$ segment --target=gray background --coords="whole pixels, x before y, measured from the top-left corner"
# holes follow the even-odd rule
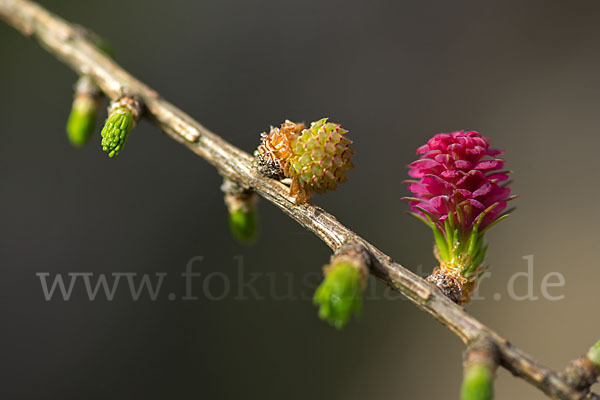
[[[514,170],[517,213],[488,234],[493,277],[483,282],[480,294],[487,299],[468,305],[468,311],[546,364],[559,369],[600,338],[598,246],[599,92],[600,1],[155,1],[102,1],[43,1],[45,6],[67,19],[91,28],[113,43],[120,64],[212,130],[248,152],[255,148],[260,132],[286,118],[309,121],[325,116],[342,123],[355,143],[355,169],[340,190],[313,200],[410,269],[428,271],[434,266],[429,229],[404,214],[406,165],[415,158],[414,150],[435,133],[459,129],[477,129],[506,151],[507,166]],[[294,293],[313,291],[301,282],[304,275],[317,272],[330,256],[327,247],[269,204],[261,201],[261,240],[252,248],[231,241],[219,187],[221,181],[212,167],[144,121],[135,130],[122,154],[111,160],[99,150],[99,135],[82,151],[69,147],[64,131],[75,75],[32,42],[0,23],[0,301],[1,330],[0,392],[8,398],[194,398],[221,399],[245,397],[267,399],[458,398],[463,345],[444,327],[406,301],[382,299],[383,285],[373,282],[378,300],[366,300],[362,318],[339,332],[321,322],[309,300],[273,300],[265,273],[274,274],[277,293],[287,291],[285,273],[292,273]],[[89,301],[82,286],[77,286],[70,301],[45,301],[36,272],[169,273],[158,300],[132,301],[124,284],[113,301]],[[262,273],[257,288],[270,299],[235,301],[233,293],[220,302],[202,296],[202,279],[211,272],[225,272],[236,289],[236,254],[244,257],[244,274]],[[527,268],[523,255],[535,255],[533,285],[537,301],[514,301],[507,295],[510,276]],[[497,399],[542,399],[541,393],[502,370],[496,383]],[[195,254],[206,259],[193,267],[204,275],[193,284],[198,301],[167,300],[166,293],[184,294],[181,271]],[[556,271],[563,274],[567,285],[550,291],[566,298],[550,302],[541,296],[540,285],[545,274]],[[216,278],[209,286],[218,295],[223,287]],[[525,280],[517,280],[517,293],[526,292]]]

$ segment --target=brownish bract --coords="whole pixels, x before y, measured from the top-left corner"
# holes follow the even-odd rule
[[[287,120],[279,127],[272,127],[269,133],[261,132],[261,143],[255,153],[258,168],[261,173],[269,177],[277,179],[284,179],[288,173],[287,159],[291,156],[291,145],[292,137],[300,134],[305,127],[303,123],[297,123]]]

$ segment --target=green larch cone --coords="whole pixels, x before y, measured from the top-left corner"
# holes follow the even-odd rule
[[[95,96],[81,95],[77,94],[75,97],[67,123],[66,129],[68,137],[72,145],[79,147],[84,146],[90,139],[94,131],[99,109],[99,97]]]
[[[465,371],[461,392],[461,400],[491,400],[493,397],[493,385],[494,375],[485,364],[479,363],[474,363],[468,367]]]
[[[311,123],[310,128],[304,129],[304,123],[295,123],[287,120],[279,127],[272,127],[269,134],[261,133],[261,142],[255,154],[255,164],[259,172],[268,177],[280,180],[285,183],[290,185],[290,195],[296,204],[307,202],[313,193],[322,193],[328,190],[335,190],[338,184],[347,181],[346,171],[354,167],[351,161],[354,152],[350,146],[352,142],[343,135],[348,132],[337,124],[327,122],[327,118]]]
[[[350,319],[353,314],[359,315],[362,309],[362,297],[366,280],[366,266],[357,265],[351,260],[340,260],[324,267],[325,278],[314,294],[313,303],[319,307],[319,317],[338,329],[343,328]]]
[[[292,154],[288,161],[290,177],[293,179],[292,192],[298,191],[306,193],[309,198],[312,193],[323,193],[327,190],[335,190],[338,184],[347,181],[346,171],[354,167],[351,161],[354,152],[351,147],[352,141],[343,135],[348,132],[337,124],[327,122],[327,117],[315,122],[312,122],[310,128],[303,130],[301,135],[294,136],[291,142]],[[294,183],[298,187],[295,191]]]

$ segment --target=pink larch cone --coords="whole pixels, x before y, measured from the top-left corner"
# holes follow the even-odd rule
[[[430,279],[438,284],[440,279],[445,281],[437,286],[448,286],[448,279],[452,281],[450,285],[458,286],[458,290],[453,290],[452,296],[459,303],[468,301],[468,293],[474,287],[474,283],[484,259],[486,247],[482,245],[483,234],[492,226],[509,215],[505,211],[508,201],[512,199],[510,188],[505,186],[510,172],[503,170],[504,160],[496,158],[502,151],[490,148],[489,141],[476,132],[459,132],[437,134],[416,151],[421,157],[409,165],[409,175],[415,179],[406,181],[414,197],[407,197],[413,214],[433,229],[436,244],[435,253],[441,265],[432,276],[441,275]]]

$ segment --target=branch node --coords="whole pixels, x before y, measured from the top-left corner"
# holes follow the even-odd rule
[[[237,183],[226,177],[225,176],[221,188],[225,195],[224,201],[228,211],[230,229],[234,237],[240,242],[246,244],[252,244],[256,238],[258,221],[257,208],[258,199],[256,193],[249,189],[244,188]]]
[[[463,361],[465,368],[473,363],[486,364],[491,369],[495,370],[500,361],[500,355],[497,344],[489,338],[484,336],[473,341],[468,347],[463,356]]]
[[[124,95],[117,100],[112,102],[109,106],[108,111],[109,115],[123,107],[129,109],[132,114],[135,123],[137,124],[142,115],[143,111],[143,107],[142,103],[136,96],[132,96]]]
[[[598,362],[598,356],[600,352],[600,342],[599,342],[589,350],[587,354],[574,360],[569,363],[561,375],[568,384],[578,391],[585,392],[589,391],[589,389],[597,380],[600,375],[600,362]]]
[[[360,272],[363,283],[365,285],[367,279],[370,267],[373,263],[372,255],[364,245],[358,240],[351,239],[344,243],[330,258],[330,265],[343,261],[347,261],[349,263]]]

